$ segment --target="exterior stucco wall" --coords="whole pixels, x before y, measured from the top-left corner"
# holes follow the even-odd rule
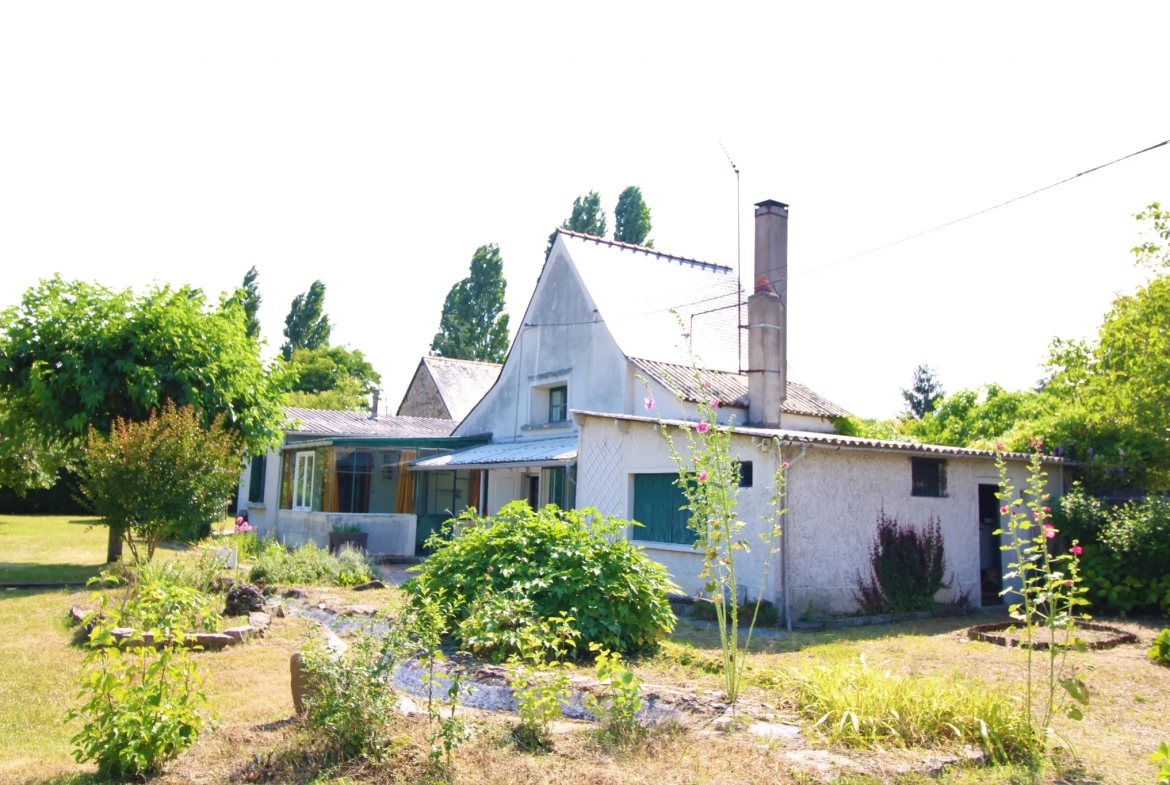
[[[791,612],[797,616],[812,605],[816,610],[835,613],[855,611],[857,573],[869,574],[869,552],[881,509],[901,523],[922,527],[933,517],[938,519],[943,536],[950,589],[943,589],[938,598],[942,602],[967,593],[972,604],[980,605],[978,485],[998,485],[998,475],[992,458],[951,458],[947,460],[947,497],[912,497],[910,457],[902,454],[812,448],[790,468],[787,533]],[[1017,489],[1026,485],[1027,469],[1022,462],[1009,463],[1009,476]],[[1061,470],[1050,471],[1048,492],[1057,497],[1062,491]],[[1003,573],[1008,571],[1009,554],[1000,552]]]
[[[277,536],[284,545],[295,547],[311,541],[324,550],[328,545],[328,536],[335,524],[344,523],[357,524],[363,532],[368,533],[367,552],[373,556],[414,556],[417,517],[412,514],[358,515],[304,512],[281,510],[276,528]]]
[[[590,417],[584,418],[580,438],[577,507],[597,507],[600,512],[628,519],[633,508],[633,475],[645,473],[674,473],[676,469],[663,436],[655,425]],[[766,531],[761,517],[770,514],[771,483],[779,461],[775,448],[765,444],[763,451],[748,437],[735,436],[732,441],[732,454],[740,460],[753,462],[754,485],[740,491],[738,509],[741,520],[747,523],[743,535],[753,546],[759,543],[758,535]],[[627,537],[644,548],[649,557],[664,565],[686,594],[693,596],[702,591],[704,581],[698,578],[703,558],[688,546],[639,541],[637,527],[629,527]],[[736,556],[741,586],[753,601],[759,592],[765,555],[764,548],[754,546],[749,553],[738,552]],[[779,553],[773,556],[773,576],[764,587],[763,599],[774,602],[779,599],[776,587],[780,585],[774,578],[779,572]],[[676,447],[685,453],[685,442],[676,430]]]
[[[968,592],[971,603],[980,605],[978,485],[997,485],[998,475],[992,458],[952,458],[947,461],[947,497],[938,498],[911,496],[911,456],[879,449],[870,451],[785,447],[783,459],[790,462],[782,547],[787,548],[787,555],[775,554],[763,598],[784,605],[782,563],[789,565],[788,609],[796,617],[811,605],[818,611],[841,614],[856,611],[856,575],[869,571],[869,552],[881,509],[905,524],[920,526],[937,516],[943,536],[950,588],[939,593],[940,602]],[[626,519],[633,508],[633,474],[675,472],[663,435],[651,424],[584,416],[580,436],[578,507],[593,506]],[[763,528],[761,517],[769,513],[772,480],[779,460],[773,446],[745,436],[732,436],[732,450],[737,459],[754,461],[754,487],[740,490],[738,509],[740,519],[746,522],[745,537],[754,547]],[[701,591],[701,558],[686,547],[645,542],[646,554],[664,565],[689,595]],[[737,554],[741,579],[753,598],[762,578],[763,554],[758,546],[749,554]],[[1055,499],[1064,491],[1061,468],[1049,467],[1048,491]],[[1018,490],[1026,485],[1027,468],[1021,461],[1009,464],[1009,477]],[[1002,572],[1008,572],[1009,554],[1000,552]],[[630,539],[638,542],[635,528]]]
[[[266,455],[267,461],[263,501],[258,503],[248,502],[250,486],[250,463],[246,463],[241,473],[239,489],[239,501],[237,513],[247,510],[250,525],[262,535],[273,529],[276,523],[280,477],[281,476],[280,451],[269,449]]]
[[[405,416],[452,419],[448,409],[442,398],[431,374],[424,363],[420,363],[397,411],[397,416]]]

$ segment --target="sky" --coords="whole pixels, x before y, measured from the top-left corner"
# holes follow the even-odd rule
[[[27,288],[55,273],[116,287],[190,283],[215,296],[238,285],[249,266],[258,267],[267,353],[275,355],[291,299],[321,279],[335,342],[364,351],[381,375],[392,412],[437,329],[443,300],[482,243],[500,244],[513,327],[518,324],[541,267],[547,234],[568,216],[574,197],[597,189],[609,214],[622,188],[638,184],[651,208],[655,246],[665,252],[736,265],[737,223],[742,224],[744,279],[750,281],[753,203],[770,197],[790,204],[789,376],[863,417],[893,416],[918,363],[935,366],[947,391],[995,382],[1014,389],[1036,383],[1051,339],[1092,337],[1112,300],[1145,280],[1128,251],[1140,240],[1133,214],[1154,200],[1170,201],[1170,145],[948,228],[839,264],[830,264],[1007,200],[1170,138],[1170,104],[1164,97],[1170,3],[684,4],[680,3],[498,4],[282,3],[5,3],[0,16],[0,308],[15,304]],[[742,170],[738,214],[736,181],[723,148]]]

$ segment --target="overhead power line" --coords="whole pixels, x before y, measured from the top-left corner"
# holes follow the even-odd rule
[[[1081,177],[1170,144],[1169,139],[1078,173],[1061,180],[978,211],[902,238],[832,262],[790,274],[787,279],[818,271],[892,247],[974,218],[1067,183]],[[719,295],[673,306],[676,308],[699,304],[720,298],[727,295]],[[784,282],[784,277],[768,280],[772,284]]]

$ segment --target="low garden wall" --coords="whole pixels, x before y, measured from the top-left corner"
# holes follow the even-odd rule
[[[295,547],[311,541],[323,549],[327,548],[329,535],[336,524],[355,524],[364,532],[368,534],[367,551],[371,556],[414,556],[417,520],[414,514],[360,514],[301,512],[281,510],[278,516],[276,528],[278,538],[286,545]]]

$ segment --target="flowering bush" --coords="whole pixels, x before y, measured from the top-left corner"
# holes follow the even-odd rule
[[[1033,440],[1034,453],[1030,465],[1029,484],[1019,499],[1008,477],[1002,444],[997,446],[996,464],[1000,477],[998,497],[1003,503],[1000,512],[1008,519],[1004,527],[994,533],[1011,535],[1010,543],[1001,547],[1015,556],[1004,582],[1014,579],[1016,585],[1004,589],[1003,594],[1020,599],[1009,606],[1010,616],[1021,624],[1027,655],[1025,707],[1027,723],[1032,731],[1047,737],[1053,735],[1052,724],[1056,713],[1063,707],[1068,717],[1075,720],[1084,718],[1080,705],[1088,704],[1088,691],[1076,670],[1067,666],[1067,651],[1073,647],[1083,648],[1084,644],[1076,638],[1076,619],[1089,617],[1076,611],[1089,603],[1083,596],[1088,590],[1082,586],[1078,557],[1075,553],[1053,554],[1050,544],[1058,532],[1050,519],[1049,495],[1045,490],[1046,473],[1042,468],[1039,442]],[[1038,681],[1033,678],[1035,641],[1046,632],[1048,647],[1045,653],[1047,672]],[[1057,686],[1064,690],[1074,703],[1058,701]]]
[[[884,508],[879,514],[877,531],[871,550],[871,576],[867,581],[859,574],[857,578],[857,596],[863,612],[873,614],[929,610],[935,605],[934,596],[944,587],[945,557],[943,540],[938,519],[931,519],[922,531],[908,525],[903,526],[894,518],[886,515]]]
[[[682,490],[690,515],[688,526],[697,536],[692,548],[704,554],[703,568],[698,577],[706,580],[705,589],[714,605],[720,637],[726,698],[732,705],[736,703],[746,664],[745,654],[750,644],[760,605],[768,581],[772,555],[777,551],[776,542],[781,533],[787,462],[780,461],[772,482],[771,515],[763,517],[764,526],[759,538],[765,554],[760,583],[755,598],[756,608],[748,625],[746,642],[741,650],[738,634],[739,618],[736,607],[740,592],[735,555],[750,551],[751,545],[744,535],[745,524],[736,513],[740,474],[739,461],[730,456],[731,429],[718,424],[718,399],[712,398],[697,403],[698,420],[693,426],[679,429],[685,444],[685,455],[677,447],[671,429],[657,417],[679,475],[677,484]],[[695,380],[704,390],[708,388],[692,358]],[[653,397],[645,399],[649,409],[653,404]]]

